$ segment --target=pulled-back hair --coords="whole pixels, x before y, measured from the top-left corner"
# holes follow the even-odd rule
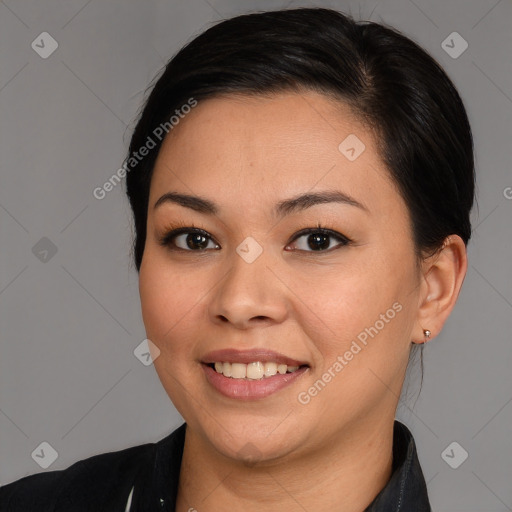
[[[406,203],[410,213],[416,254],[419,258],[441,248],[447,235],[458,234],[467,245],[471,235],[470,212],[473,204],[475,183],[472,134],[463,102],[452,82],[434,59],[414,42],[396,30],[373,22],[357,21],[337,11],[320,8],[303,8],[242,15],[221,22],[205,31],[180,50],[168,63],[155,84],[142,110],[130,143],[129,155],[144,145],[156,128],[168,122],[169,118],[192,98],[197,101],[222,95],[237,94],[256,95],[309,90],[325,94],[349,106],[359,119],[375,132],[380,155]],[[135,233],[133,255],[138,272],[145,247],[147,213],[151,176],[163,138],[127,174],[127,192],[134,215]]]

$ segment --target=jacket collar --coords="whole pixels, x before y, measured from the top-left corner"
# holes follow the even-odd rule
[[[426,485],[419,461],[413,436],[407,427],[395,419],[393,438],[393,469],[391,479],[365,511],[366,512],[431,512]]]
[[[405,425],[395,419],[394,426],[392,475],[388,483],[367,508],[364,512],[431,512],[426,485],[417,454],[415,443],[412,434]],[[177,497],[179,477],[185,439],[186,423],[183,424],[166,437],[155,444],[152,468],[139,474],[135,486],[130,512],[150,510],[174,511]]]

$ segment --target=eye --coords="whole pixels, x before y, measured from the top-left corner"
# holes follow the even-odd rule
[[[350,244],[351,240],[345,236],[331,229],[324,228],[320,227],[303,229],[297,233],[292,241],[297,245],[297,250],[308,252],[326,252]],[[333,247],[332,243],[333,239],[337,241]],[[290,247],[289,243],[286,248]],[[301,242],[300,239],[304,239]],[[298,240],[300,242],[294,242]]]
[[[219,250],[221,246],[216,243],[208,232],[203,229],[189,226],[184,226],[167,230],[163,236],[158,240],[160,245],[166,247],[170,250],[177,251],[200,252],[210,249]],[[349,245],[352,241],[347,237],[338,232],[330,229],[319,226],[315,228],[307,228],[299,231],[290,242],[286,245],[285,250],[296,244],[295,250],[307,252],[327,252],[343,246]],[[333,240],[337,242],[332,244]]]
[[[211,237],[206,231],[198,228],[182,227],[183,228],[174,229],[166,233],[159,240],[160,245],[165,246],[172,250],[179,250],[199,252],[209,249],[220,249],[220,247]]]

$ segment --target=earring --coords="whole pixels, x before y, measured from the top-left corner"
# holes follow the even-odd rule
[[[431,331],[427,330],[425,330],[423,331],[425,338],[425,343],[428,342],[429,339],[431,335]]]

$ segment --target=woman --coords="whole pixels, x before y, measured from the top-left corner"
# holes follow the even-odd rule
[[[411,431],[394,418],[411,351],[438,335],[455,304],[467,270],[466,247],[471,235],[469,216],[474,196],[473,139],[464,106],[451,81],[431,57],[402,34],[375,23],[358,22],[329,9],[296,9],[239,16],[215,25],[183,48],[170,62],[154,86],[135,129],[124,169],[136,228],[133,256],[139,277],[142,312],[154,366],[167,393],[186,423],[159,442],[98,455],[78,462],[65,470],[29,476],[0,489],[1,510],[167,510],[186,511],[259,510],[430,511],[426,487]]]

